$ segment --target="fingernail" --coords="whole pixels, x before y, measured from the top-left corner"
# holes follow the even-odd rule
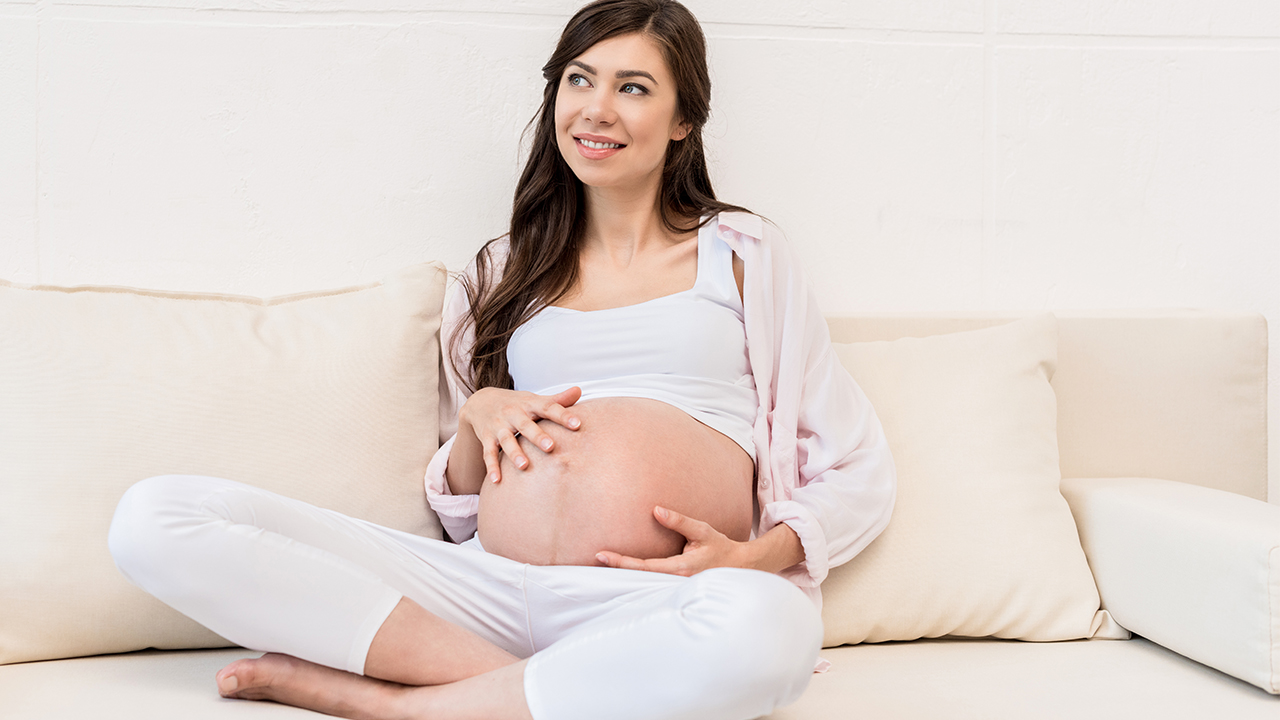
[[[527,466],[528,462],[527,458],[522,456],[517,458],[516,463],[519,468],[523,469]]]
[[[234,692],[238,689],[238,678],[233,674],[221,679],[218,683],[220,691],[227,694]]]
[[[569,425],[571,429],[577,429],[580,425],[580,421],[576,418],[572,418],[568,421]]]
[[[602,553],[597,553],[596,557],[597,561],[603,564],[608,564],[607,556]]]
[[[663,519],[667,519],[669,514],[667,510],[661,507],[657,507],[655,512],[659,518]]]
[[[541,443],[542,449],[548,451],[552,449],[553,443],[550,438],[545,438]]]
[[[499,473],[491,473],[488,477],[492,483],[497,483],[499,478]]]

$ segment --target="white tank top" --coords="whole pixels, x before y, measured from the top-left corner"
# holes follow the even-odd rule
[[[751,433],[759,402],[748,362],[742,303],[732,271],[732,251],[715,233],[711,222],[699,231],[696,281],[691,289],[629,306],[593,311],[581,311],[553,306],[546,307],[514,332],[506,351],[515,389],[550,395],[576,385],[582,389],[582,400],[606,397],[640,397],[666,402],[738,443],[755,460],[755,448]]]

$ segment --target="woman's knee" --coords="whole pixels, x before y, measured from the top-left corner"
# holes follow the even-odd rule
[[[164,475],[148,478],[136,483],[127,490],[118,503],[108,532],[108,548],[118,568],[135,583],[139,571],[173,553],[173,529],[181,524],[180,519],[199,510],[200,500],[220,480],[200,476]]]
[[[717,619],[721,657],[716,662],[727,670],[726,676],[746,685],[777,685],[779,705],[791,701],[803,691],[813,670],[822,638],[822,622],[816,607],[796,586],[776,575],[757,571],[733,569],[715,569],[697,575],[693,580],[701,586],[697,593],[710,600],[708,608]]]

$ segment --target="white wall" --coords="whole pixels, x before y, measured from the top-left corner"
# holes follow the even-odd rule
[[[716,94],[708,141],[720,195],[769,216],[789,231],[828,311],[1000,310],[1193,307],[1261,312],[1280,328],[1280,3],[1275,0],[805,0],[689,0],[709,34]],[[483,240],[502,232],[517,168],[517,139],[540,97],[539,69],[576,1],[552,0],[80,0],[76,2],[0,0],[0,276],[21,282],[117,284],[267,295],[370,281],[406,264],[437,257],[457,270]],[[1280,419],[1280,350],[1271,361],[1270,417]],[[1280,501],[1280,473],[1273,458],[1271,496]],[[1279,420],[1272,423],[1271,448],[1280,448]]]

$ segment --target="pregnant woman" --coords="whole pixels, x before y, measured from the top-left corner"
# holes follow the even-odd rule
[[[455,544],[406,534],[223,479],[168,475],[143,481],[122,497],[108,540],[117,564],[132,582],[232,641],[268,654],[235,662],[216,674],[223,697],[272,700],[351,718],[651,718],[746,719],[797,699],[820,660],[819,585],[830,568],[851,559],[887,525],[895,493],[894,467],[875,413],[834,355],[821,315],[778,230],[745,210],[716,201],[707,173],[701,136],[710,96],[703,35],[691,13],[670,0],[600,0],[571,18],[543,72],[547,82],[527,165],[518,183],[509,233],[482,248],[445,308],[441,446],[426,472],[426,495]]]

